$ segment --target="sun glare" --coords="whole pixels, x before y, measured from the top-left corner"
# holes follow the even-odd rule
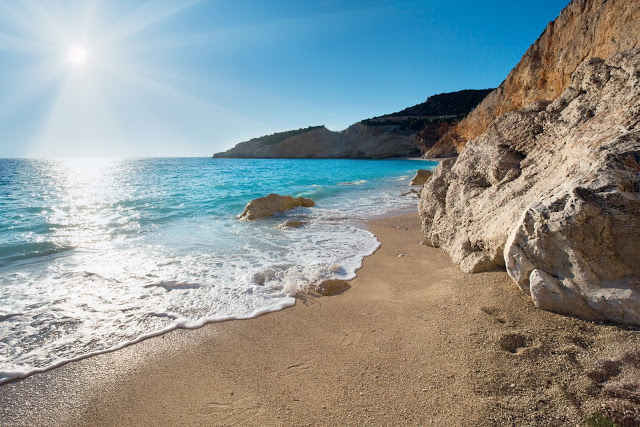
[[[70,64],[75,67],[79,67],[84,65],[87,62],[88,56],[87,50],[82,46],[73,46],[68,49],[67,54],[67,59]]]

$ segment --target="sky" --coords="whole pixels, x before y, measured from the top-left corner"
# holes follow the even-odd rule
[[[541,0],[534,2],[497,1],[277,0],[161,0],[145,1],[123,0],[16,0],[0,2],[0,157],[118,157],[209,156],[250,138],[281,131],[323,124],[332,130],[341,130],[362,119],[387,114],[424,101],[429,95],[465,89],[497,87],[533,42],[566,5],[569,0]]]

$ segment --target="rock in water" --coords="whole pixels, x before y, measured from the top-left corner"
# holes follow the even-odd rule
[[[493,122],[484,134],[469,142],[458,158],[442,162],[425,186],[419,208],[427,243],[446,249],[465,272],[475,272],[504,267],[522,290],[531,297],[537,307],[582,318],[640,325],[640,48],[617,53],[605,61],[596,57],[586,60],[574,72],[569,87],[552,102],[535,102],[522,110],[508,113]]]
[[[400,193],[400,196],[415,196],[416,198],[420,198],[422,189],[418,190],[412,189],[410,191],[406,192]]]
[[[280,224],[278,226],[279,229],[293,228],[297,228],[302,226],[306,223],[305,222],[297,220],[292,219],[288,219],[286,220]]]
[[[416,173],[416,174],[410,182],[409,186],[420,186],[424,185],[427,180],[432,176],[433,172],[429,170],[421,169],[419,169]]]
[[[349,282],[343,280],[335,279],[329,279],[331,280],[326,280],[319,284],[315,287],[315,291],[319,293],[324,296],[331,296],[336,295],[342,293],[350,288]]]
[[[241,220],[254,220],[270,216],[276,213],[299,207],[313,207],[315,204],[313,200],[301,197],[295,198],[289,195],[284,196],[272,193],[267,196],[258,198],[253,200],[246,205],[242,214],[237,217]]]

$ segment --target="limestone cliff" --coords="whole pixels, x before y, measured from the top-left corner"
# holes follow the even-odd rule
[[[457,123],[489,93],[491,89],[483,90],[467,90],[431,96],[424,102],[395,113],[360,121],[341,132],[333,132],[322,126],[277,133],[240,143],[228,151],[213,155],[217,158],[227,157],[232,158],[380,158],[421,156],[452,126]]]
[[[427,154],[435,157],[459,153],[467,142],[477,137],[485,131],[491,122],[505,113],[520,109],[534,101],[555,99],[568,87],[573,73],[578,65],[586,59],[592,57],[607,58],[617,52],[640,46],[640,0],[574,0],[565,8],[554,22],[550,23],[537,41],[529,48],[515,68],[511,71],[503,83],[489,95],[460,123],[443,137]]]
[[[531,297],[537,307],[589,319],[640,325],[640,162],[640,48],[617,53],[606,60],[591,57],[577,67],[567,88],[555,100],[534,102],[522,110],[509,112],[493,122],[483,134],[468,143],[458,158],[442,162],[424,188],[419,209],[428,243],[444,248],[466,272],[475,272],[504,267],[521,289]],[[624,9],[633,2],[618,2],[618,7]],[[639,21],[626,24],[639,29]]]
[[[395,125],[370,127],[358,123],[341,132],[333,132],[323,126],[292,136],[274,144],[265,144],[259,138],[239,144],[226,152],[214,154],[214,158],[382,158],[419,156],[420,152],[417,138],[414,133]]]

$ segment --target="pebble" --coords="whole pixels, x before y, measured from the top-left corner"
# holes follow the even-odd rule
[[[420,241],[420,245],[427,245],[426,241]]]
[[[407,255],[405,254],[399,254],[398,256],[399,258],[404,257]]]

